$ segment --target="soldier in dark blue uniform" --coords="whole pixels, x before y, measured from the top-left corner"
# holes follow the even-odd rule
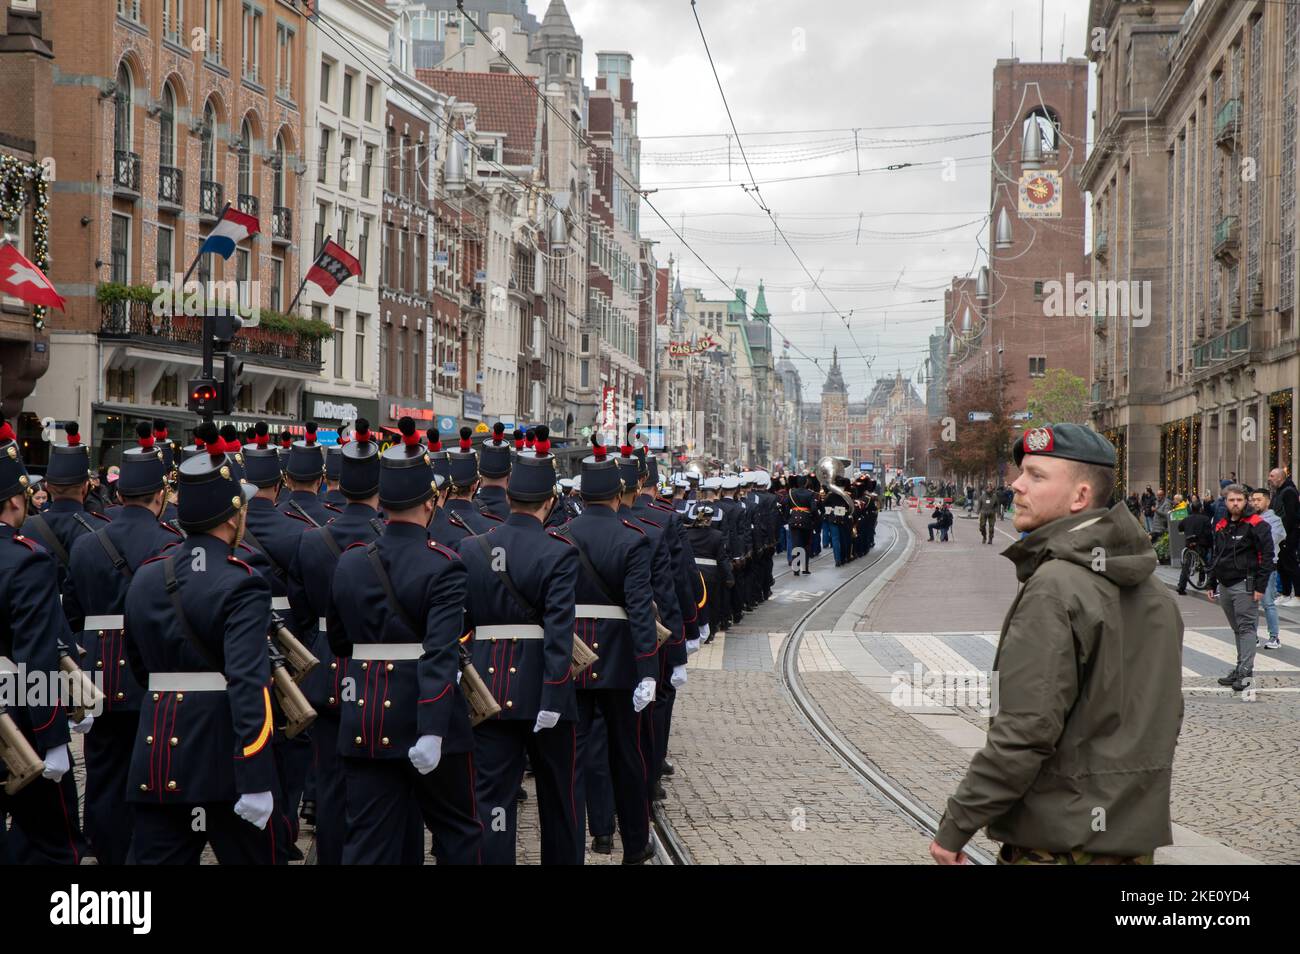
[[[708,503],[701,503],[693,509],[694,522],[687,528],[687,536],[691,543],[695,564],[703,579],[705,586],[705,610],[709,621],[709,631],[704,635],[703,643],[711,642],[716,632],[726,629],[722,617],[723,595],[733,584],[730,558],[726,548],[726,542],[720,530],[721,513]]]
[[[269,827],[277,781],[271,742],[273,726],[267,634],[271,615],[271,591],[268,582],[234,554],[245,523],[246,504],[256,489],[237,480],[222,440],[209,425],[204,425],[205,452],[186,460],[179,469],[179,518],[187,540],[138,568],[127,594],[124,623],[128,661],[138,682],[146,687],[128,779],[128,797],[135,807],[134,861],[140,864],[198,864],[204,844],[210,844],[220,862],[270,864],[283,855],[274,843],[275,827]]]
[[[511,444],[504,438],[504,425],[498,421],[493,428],[493,436],[481,445],[478,469],[481,483],[475,502],[481,510],[503,520],[509,516],[511,509],[507,496],[507,483],[511,471],[512,451]]]
[[[820,508],[816,495],[808,486],[808,476],[795,474],[789,497],[787,516],[792,543],[791,554],[794,575],[811,574],[811,560],[814,554],[813,543],[817,525],[817,515]]]
[[[758,559],[759,594],[763,602],[770,598],[774,583],[773,566],[774,556],[780,540],[781,524],[777,495],[771,491],[771,477],[765,470],[755,473],[756,483],[757,511],[762,520],[763,534]]]
[[[584,512],[559,531],[577,547],[583,568],[576,587],[575,632],[600,658],[576,678],[579,715],[579,756],[584,776],[594,776],[603,788],[606,777],[612,782],[625,863],[642,863],[654,854],[649,838],[648,765],[640,743],[645,708],[655,696],[659,665],[650,575],[651,543],[640,523],[618,514],[622,485],[617,465],[601,445],[594,445],[592,455],[582,461]],[[588,747],[597,711],[603,716],[607,744]],[[599,798],[603,792],[589,784],[579,788]]]
[[[127,664],[123,616],[129,582],[142,564],[182,538],[178,532],[159,522],[166,498],[166,462],[147,421],[137,426],[138,446],[123,453],[117,490],[124,503],[116,520],[73,544],[63,608],[72,632],[80,634],[80,643],[87,652],[80,665],[100,681],[104,699],[102,708],[85,740],[85,830],[99,864],[126,864],[133,830],[131,807],[125,800],[128,773],[144,691]]]
[[[73,543],[81,536],[92,533],[109,522],[109,516],[87,510],[84,503],[89,490],[89,449],[82,444],[77,422],[66,424],[67,443],[52,447],[43,485],[50,497],[47,509],[40,515],[30,518],[24,528],[27,536],[34,538],[57,557],[60,593],[66,589],[67,569]]]
[[[474,502],[473,496],[479,482],[478,457],[474,452],[469,427],[461,427],[457,451],[447,451],[449,482],[443,502],[429,528],[431,536],[441,544],[459,550],[459,542],[468,536],[483,533],[501,524],[504,518],[480,509]]]
[[[294,607],[303,607],[315,621],[309,630],[309,648],[322,663],[303,682],[301,687],[318,716],[310,732],[313,755],[314,807],[317,860],[320,865],[341,864],[346,826],[344,773],[339,758],[340,697],[348,660],[332,655],[327,630],[335,572],[342,551],[355,544],[373,542],[385,528],[378,516],[380,470],[379,445],[369,430],[369,422],[363,418],[356,421],[352,438],[340,451],[339,488],[347,502],[340,514],[326,526],[303,531],[289,575],[289,600]]]
[[[555,460],[549,453],[549,442],[544,439],[533,453],[523,452],[514,463],[507,489],[512,512],[504,523],[487,533],[462,542],[461,553],[469,572],[465,625],[473,630],[473,663],[501,707],[500,714],[476,726],[478,807],[485,821],[484,860],[489,863],[514,864],[516,843],[516,801],[527,755],[536,779],[542,864],[582,864],[584,854],[581,806],[577,788],[577,709],[571,667],[574,633],[575,587],[579,569],[577,551],[563,536],[543,525],[554,503]],[[504,818],[504,830],[494,822]]]
[[[21,665],[28,674],[47,674],[54,685],[59,668],[59,642],[72,642],[64,615],[57,611],[57,568],[53,556],[19,530],[28,512],[28,502],[33,483],[22,462],[11,426],[0,416],[0,680],[9,687],[7,713],[44,762],[43,775],[9,796],[2,787],[9,773],[0,762],[0,861],[7,863],[52,864],[78,864],[85,850],[78,823],[74,788],[71,802],[61,781],[72,779],[67,711],[58,699],[30,705],[16,677]],[[13,825],[5,835],[6,815]]]
[[[325,479],[326,489],[321,498],[321,503],[332,516],[342,512],[347,503],[347,499],[340,489],[340,478],[342,454],[342,448],[350,440],[345,438],[341,440],[339,445],[325,447]]]
[[[304,440],[294,442],[284,464],[284,478],[288,494],[281,494],[277,502],[277,507],[281,512],[293,514],[314,526],[324,525],[333,515],[325,506],[317,491],[325,471],[325,458],[324,449],[316,440],[317,426],[316,422],[306,422]]]
[[[423,863],[422,821],[432,832],[434,854],[440,864],[475,864],[480,860],[482,829],[475,803],[473,738],[467,706],[459,687],[459,644],[466,593],[466,569],[456,554],[427,537],[435,490],[429,459],[411,417],[398,420],[403,441],[384,452],[379,475],[379,500],[389,519],[383,535],[371,544],[353,543],[337,561],[327,627],[333,653],[348,660],[341,692],[341,722],[338,742],[346,784],[346,837],[343,852],[344,864]]]

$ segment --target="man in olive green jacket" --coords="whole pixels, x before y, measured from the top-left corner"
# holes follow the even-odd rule
[[[984,748],[974,756],[966,776],[950,800],[930,851],[938,863],[966,863],[962,847],[981,828],[1002,845],[999,863],[1101,864],[1150,864],[1155,848],[1171,843],[1170,798],[1172,760],[1183,713],[1181,674],[1182,619],[1173,599],[1153,574],[1157,562],[1146,535],[1123,503],[1106,510],[1114,485],[1115,452],[1106,438],[1077,424],[1033,428],[1017,441],[1013,452],[1022,472],[1014,484],[1016,529],[1030,533],[1003,552],[1014,563],[1021,586],[1004,622],[995,662],[999,707],[991,719]]]

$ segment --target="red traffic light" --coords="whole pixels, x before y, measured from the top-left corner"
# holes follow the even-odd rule
[[[192,394],[192,399],[197,402],[201,402],[214,401],[217,396],[217,389],[212,385],[202,385],[194,390]]]

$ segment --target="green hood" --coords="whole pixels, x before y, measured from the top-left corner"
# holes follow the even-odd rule
[[[1097,572],[1118,586],[1127,588],[1138,585],[1151,576],[1158,562],[1149,537],[1122,501],[1108,510],[1094,509],[1055,520],[1038,528],[1006,549],[1003,554],[1015,564],[1018,580],[1023,584],[1045,560],[1054,559],[1075,563]]]

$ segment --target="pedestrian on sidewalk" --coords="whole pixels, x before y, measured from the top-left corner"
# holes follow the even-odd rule
[[[1001,845],[1000,864],[1152,864],[1154,849],[1171,843],[1170,795],[1173,754],[1182,719],[1181,664],[1182,618],[1171,596],[1155,576],[1156,559],[1145,534],[1120,504],[1107,509],[1115,481],[1116,450],[1092,429],[1067,423],[1030,429],[1013,446],[1014,459],[1021,472],[1015,483],[1015,527],[1029,534],[1003,552],[1015,565],[1021,588],[1004,623],[993,668],[999,675],[999,707],[990,720],[986,741],[948,805],[929,852],[938,864],[967,863],[962,847],[983,827]]]
[[[1150,518],[1150,532],[1151,542],[1153,547],[1168,530],[1168,520],[1169,514],[1173,507],[1172,501],[1166,497],[1165,491],[1163,487],[1157,490],[1154,504]]]
[[[1247,688],[1252,678],[1257,636],[1259,603],[1274,567],[1272,537],[1267,523],[1248,506],[1244,488],[1238,484],[1230,484],[1223,491],[1228,515],[1215,525],[1215,555],[1210,571],[1206,596],[1213,601],[1219,598],[1219,586],[1223,588],[1222,607],[1229,624],[1236,635],[1237,663],[1233,670],[1218,680],[1220,685],[1231,686],[1237,693]]]
[[[999,508],[999,502],[992,488],[987,486],[980,497],[978,506],[979,524],[982,542],[990,545],[994,543],[995,523]]]
[[[1270,575],[1265,586],[1265,591],[1260,603],[1265,615],[1268,636],[1268,640],[1257,639],[1257,644],[1267,649],[1281,649],[1278,614],[1275,601],[1275,588],[1279,572],[1275,569]],[[1275,567],[1286,534],[1281,519],[1270,509],[1271,495],[1265,488],[1259,488],[1252,491],[1250,498],[1251,506],[1269,526],[1274,548]]]
[[[1281,521],[1286,536],[1278,558],[1278,588],[1281,595],[1276,604],[1284,607],[1300,605],[1300,593],[1295,592],[1300,585],[1300,560],[1296,557],[1300,543],[1300,492],[1289,475],[1282,468],[1274,468],[1269,472],[1268,483],[1272,490],[1272,511]]]

